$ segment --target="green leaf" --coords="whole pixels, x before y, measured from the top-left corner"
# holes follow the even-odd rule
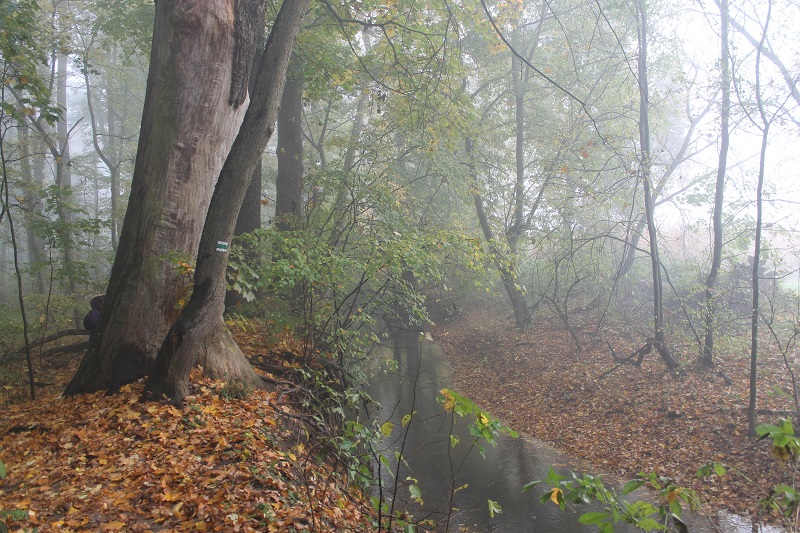
[[[0,479],[5,479],[7,474],[7,472],[5,464],[1,461],[0,462]]]
[[[540,480],[535,480],[524,485],[522,489],[523,492],[526,491],[530,490],[536,486],[542,483],[542,481]]]
[[[604,512],[590,512],[582,514],[579,518],[579,522],[582,524],[587,525],[599,524],[604,521],[608,520],[608,513]]]
[[[391,434],[393,430],[394,426],[392,422],[390,421],[386,421],[381,425],[380,430],[380,431],[383,436],[388,438]]]
[[[644,485],[645,481],[641,479],[635,479],[627,482],[624,486],[622,490],[622,495],[629,494]]]
[[[414,413],[414,412],[407,414],[402,418],[401,425],[402,427],[406,427],[411,420]]]
[[[651,517],[647,517],[642,519],[637,522],[636,526],[645,531],[649,531],[662,530],[662,526],[660,522]]]
[[[777,485],[773,489],[773,493],[782,493],[788,495],[798,495],[798,492],[792,487],[786,484],[782,483]]]
[[[414,484],[409,486],[409,490],[412,498],[413,499],[418,503],[421,504],[423,503],[421,491],[418,485]]]
[[[495,514],[499,514],[502,513],[502,508],[498,503],[494,501],[489,499],[488,501],[487,499],[490,518],[494,518]]]
[[[756,432],[759,436],[763,437],[768,435],[768,434],[781,432],[781,430],[778,426],[771,424],[763,424],[756,427]]]
[[[451,447],[454,448],[459,442],[459,438],[457,435],[451,434],[450,437]]]
[[[671,513],[678,518],[681,518],[682,514],[682,507],[679,501],[680,500],[674,500],[669,502],[669,506],[670,510]]]
[[[389,473],[392,475],[394,475],[390,464],[388,459],[385,455],[381,454],[379,458],[380,463],[384,465]]]

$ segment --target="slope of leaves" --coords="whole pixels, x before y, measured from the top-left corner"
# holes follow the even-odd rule
[[[196,392],[180,410],[170,405],[138,402],[142,384],[124,387],[120,395],[108,396],[97,394],[66,398],[54,396],[33,402],[4,407],[0,417],[0,460],[7,465],[7,477],[0,482],[0,511],[26,510],[26,519],[8,522],[9,528],[69,531],[362,531],[369,531],[369,512],[360,505],[360,495],[346,492],[347,479],[318,457],[313,442],[301,439],[300,414],[292,410],[281,391],[254,391],[245,399],[230,399],[231,386],[198,378],[194,379]]]
[[[767,496],[771,487],[780,482],[791,482],[791,469],[771,456],[769,444],[747,438],[748,354],[723,354],[718,360],[719,367],[733,380],[729,387],[716,372],[692,369],[691,353],[683,357],[685,373],[668,372],[656,353],[647,356],[642,366],[624,365],[617,367],[604,338],[611,339],[619,353],[626,355],[637,349],[638,345],[622,346],[623,341],[609,329],[603,335],[583,333],[584,351],[578,352],[557,317],[538,316],[535,325],[525,332],[513,328],[513,320],[493,321],[482,314],[476,314],[440,328],[434,334],[453,370],[453,378],[460,392],[485,406],[515,430],[542,440],[573,456],[589,461],[597,470],[630,479],[641,471],[668,476],[681,485],[694,488],[707,508],[755,515],[758,501]],[[759,386],[762,393],[787,384],[780,380],[786,373],[778,359],[763,355]],[[710,462],[724,463],[739,471],[722,477],[696,478],[697,468]],[[768,394],[759,394],[758,409],[786,409],[785,401]],[[762,423],[777,418],[762,414]]]

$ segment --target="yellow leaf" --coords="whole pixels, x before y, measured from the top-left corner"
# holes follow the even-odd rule
[[[566,174],[569,170],[567,165],[565,163],[561,168],[560,170],[562,174]]]
[[[296,455],[292,453],[289,453],[288,456],[291,460],[296,462],[297,460]]]
[[[558,488],[554,488],[551,492],[550,500],[554,503],[558,505],[559,503],[559,497],[562,493],[562,490]],[[563,500],[563,495],[562,498]]]
[[[450,393],[447,389],[443,389],[439,392],[445,397],[445,401],[443,405],[444,409],[448,412],[450,412],[453,410],[455,403],[455,398]]]
[[[106,531],[110,531],[121,530],[126,527],[126,523],[119,521],[114,521],[116,522],[112,522],[105,524],[102,528],[102,530]]]

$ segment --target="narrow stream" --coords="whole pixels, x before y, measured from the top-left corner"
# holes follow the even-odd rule
[[[396,429],[386,446],[393,451],[402,449],[405,460],[399,475],[401,487],[398,491],[398,500],[410,500],[407,478],[415,478],[422,494],[423,505],[412,505],[411,510],[416,518],[427,517],[439,521],[445,518],[453,489],[467,485],[455,494],[448,531],[459,531],[461,527],[474,532],[597,532],[596,526],[585,526],[578,522],[578,513],[561,511],[554,503],[540,504],[537,499],[546,489],[538,487],[523,493],[521,487],[533,480],[546,478],[550,464],[563,473],[569,470],[567,459],[543,443],[521,438],[498,437],[497,446],[485,445],[485,459],[471,445],[473,438],[466,427],[472,420],[450,416],[436,400],[440,390],[450,386],[449,372],[436,346],[416,333],[397,333],[394,348],[384,348],[383,359],[394,359],[398,370],[379,369],[373,377],[368,392],[382,407],[372,415],[381,421],[392,420]],[[381,471],[385,486],[392,487],[395,479],[384,465]],[[407,433],[400,430],[402,417],[414,411]],[[489,510],[489,499],[497,503],[503,509],[492,518]],[[455,447],[450,445],[451,424],[453,433],[460,441]],[[620,526],[615,531],[632,533],[636,528]],[[392,459],[392,469],[397,465]]]
[[[407,508],[416,519],[429,518],[439,524],[437,531],[501,532],[506,533],[526,532],[561,533],[598,531],[596,527],[578,523],[579,514],[593,509],[583,505],[576,512],[562,511],[554,503],[539,504],[539,496],[547,490],[542,486],[523,493],[521,487],[534,479],[545,479],[551,465],[560,473],[573,471],[590,472],[590,468],[566,457],[542,442],[531,439],[500,436],[496,446],[485,445],[485,460],[471,444],[473,440],[466,426],[472,421],[448,414],[436,400],[440,390],[450,386],[451,380],[444,359],[434,343],[424,340],[418,333],[402,332],[396,334],[393,347],[384,347],[378,359],[395,361],[396,370],[384,365],[375,371],[368,392],[381,407],[370,414],[381,422],[393,421],[394,430],[384,446],[388,464],[380,465],[380,473],[388,493],[395,485],[395,452],[401,452],[404,460],[399,470],[396,508]],[[760,531],[743,521],[722,526],[726,532]],[[414,479],[421,492],[422,504],[412,502],[408,478]],[[692,533],[714,531],[699,516],[690,527]],[[490,516],[489,499],[499,505],[503,511]],[[627,525],[617,525],[615,531],[625,533],[639,530]],[[401,428],[403,417],[414,412],[406,432]],[[459,443],[451,447],[451,434],[457,436]],[[464,487],[456,492],[451,506],[450,498],[454,488]],[[454,509],[448,520],[447,509]],[[391,502],[391,496],[383,495],[386,501]]]

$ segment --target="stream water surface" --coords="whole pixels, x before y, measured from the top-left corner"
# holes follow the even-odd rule
[[[381,422],[392,421],[395,426],[382,454],[390,459],[379,467],[386,493],[394,492],[395,478],[399,480],[395,508],[407,507],[416,519],[428,517],[439,524],[439,531],[577,533],[597,531],[597,527],[579,524],[579,514],[593,509],[582,505],[577,512],[562,511],[552,502],[539,503],[539,497],[547,488],[539,487],[523,492],[522,487],[534,479],[545,479],[551,464],[558,473],[573,471],[591,472],[589,467],[566,457],[539,440],[499,436],[496,446],[485,445],[485,458],[470,444],[474,441],[468,430],[469,420],[448,414],[436,400],[442,389],[451,386],[449,370],[436,345],[414,332],[395,333],[393,346],[383,347],[380,359],[394,361],[375,370],[368,392],[379,406],[370,414]],[[746,521],[736,522],[736,517],[730,517],[721,531],[736,532],[767,531],[755,529]],[[703,517],[695,517],[690,524],[691,532],[719,531],[704,524]],[[420,488],[422,503],[413,503],[409,487],[413,482]],[[503,511],[490,516],[489,500],[498,503]],[[614,531],[625,533],[639,530],[627,525],[618,525]],[[402,427],[402,418],[414,412],[406,431]],[[398,471],[395,452],[400,452],[403,459]],[[451,434],[456,436],[459,443],[452,447]],[[606,478],[606,483],[615,485],[614,479]],[[391,502],[391,495],[384,494],[385,500]],[[453,509],[448,518],[446,509]]]

